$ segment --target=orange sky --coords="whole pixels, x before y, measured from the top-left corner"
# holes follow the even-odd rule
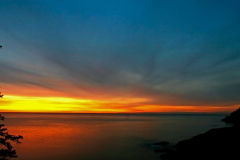
[[[14,87],[6,85],[4,89],[2,89],[4,94],[5,94],[0,103],[1,108],[0,111],[3,112],[53,112],[76,113],[132,113],[167,112],[227,112],[231,112],[240,106],[229,106],[198,106],[200,105],[195,106],[189,105],[185,106],[173,105],[163,105],[153,104],[149,98],[129,97],[114,97],[100,98],[88,97],[83,98],[73,97],[67,96],[60,92],[44,89],[33,87],[34,88],[29,87],[29,88]],[[14,94],[19,93],[21,94]]]
[[[140,99],[136,98],[126,99],[122,99],[111,101],[113,100],[96,100],[82,99],[59,97],[36,97],[20,96],[6,95],[1,101],[1,107],[0,111],[13,112],[54,112],[77,113],[130,113],[153,112],[230,112],[234,110],[240,106],[214,107],[216,106],[172,106],[152,105],[144,104],[144,102],[147,102],[147,99]]]
[[[206,1],[188,1],[191,3],[182,3],[178,1],[113,1],[73,1],[19,1],[14,2],[10,1],[1,1],[0,10],[1,25],[0,34],[0,90],[5,96],[0,101],[0,111],[43,112],[92,112],[96,113],[135,112],[231,112],[240,106],[240,45],[239,17],[240,13],[238,1],[213,3]]]

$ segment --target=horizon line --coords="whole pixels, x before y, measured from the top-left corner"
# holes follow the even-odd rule
[[[187,114],[196,115],[207,114],[205,115],[218,114],[228,114],[232,112],[110,112],[112,113],[108,112],[90,112],[27,112],[11,111],[0,111],[0,114],[6,113],[29,114],[101,114],[124,115],[172,115],[181,115]]]

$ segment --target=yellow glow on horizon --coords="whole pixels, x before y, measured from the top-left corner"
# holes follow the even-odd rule
[[[109,101],[105,100],[99,100],[79,99],[75,98],[57,97],[36,97],[22,96],[8,95],[4,97],[4,101],[5,103],[0,104],[1,108],[0,111],[21,112],[58,112],[89,113],[108,113],[125,112],[129,112],[129,111],[128,107],[123,107],[126,105],[130,103],[138,102],[142,102],[146,99],[134,98],[127,100],[120,100],[122,101],[116,103],[117,99]]]
[[[87,99],[83,99],[62,97],[36,97],[24,96],[8,95],[0,100],[0,111],[3,112],[5,111],[10,112],[54,112],[77,113],[122,113],[126,112],[131,113],[154,112],[217,112],[229,112],[234,110],[240,106],[215,107],[213,106],[178,106],[156,105],[152,105],[148,104],[148,99],[144,98],[114,98],[106,100]]]
[[[170,97],[159,97],[159,100],[155,97],[148,96],[144,97],[134,97],[130,94],[123,94],[123,96],[117,96],[113,94],[102,95],[97,89],[93,90],[95,94],[91,95],[90,92],[87,94],[78,94],[79,90],[75,89],[75,87],[70,84],[62,82],[55,82],[60,83],[67,88],[71,88],[71,92],[73,92],[75,97],[68,97],[72,96],[63,92],[52,90],[45,88],[33,86],[18,86],[6,84],[1,88],[1,92],[5,95],[0,101],[0,112],[53,112],[76,113],[130,113],[159,112],[201,112],[205,113],[214,112],[231,112],[235,110],[240,107],[240,105],[218,106],[200,106],[197,101],[193,106],[180,106],[178,105],[174,106],[170,105],[172,101],[176,101]],[[181,104],[181,100],[179,100],[179,104]],[[167,101],[170,101],[169,106]]]
[[[74,111],[74,109],[76,110],[79,108],[86,109],[86,105],[83,104],[90,104],[91,102],[91,100],[79,100],[71,98],[53,97],[34,97],[18,96],[14,96],[8,95],[10,96],[6,96],[5,95],[4,100],[10,103],[6,105],[1,105],[1,109],[5,109],[11,111],[16,111],[31,112],[58,111]]]

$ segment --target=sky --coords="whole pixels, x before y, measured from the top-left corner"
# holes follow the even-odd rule
[[[45,112],[78,112],[105,113],[128,112],[231,112],[240,106],[240,9],[240,1],[236,0],[229,1],[221,0],[185,0],[181,1],[175,0],[169,1],[163,0],[52,0],[0,0],[0,43],[3,47],[0,51],[0,89],[4,96],[0,101],[0,111]]]

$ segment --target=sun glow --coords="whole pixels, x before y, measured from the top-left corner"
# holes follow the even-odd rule
[[[4,99],[1,104],[1,110],[3,111],[16,112],[62,112],[85,113],[109,113],[124,112],[128,112],[134,110],[134,107],[129,107],[129,104],[133,104],[137,102],[141,102],[145,100],[143,99],[138,99],[140,98],[125,100],[120,100],[122,101],[115,103],[116,99],[108,100],[110,101],[103,100],[99,100],[79,99],[75,98],[55,97],[34,97],[24,96],[6,95],[8,96],[4,96]]]
[[[129,113],[158,112],[164,113],[165,112],[217,112],[215,111],[222,112],[227,112],[233,110],[239,106],[216,107],[210,106],[176,106],[156,105],[148,104],[149,100],[144,98],[126,98],[122,99],[114,98],[106,100],[88,99],[69,98],[63,97],[36,97],[24,96],[8,95],[1,99],[0,108],[1,112],[54,112],[75,113]]]
[[[5,96],[4,99],[5,102],[10,102],[8,103],[4,103],[1,106],[2,109],[10,111],[30,112],[56,112],[61,111],[59,112],[66,111],[71,111],[73,112],[77,110],[82,109],[82,110],[86,109],[86,104],[90,104],[93,103],[89,100],[79,100],[71,98],[53,97],[34,97],[16,96]]]

